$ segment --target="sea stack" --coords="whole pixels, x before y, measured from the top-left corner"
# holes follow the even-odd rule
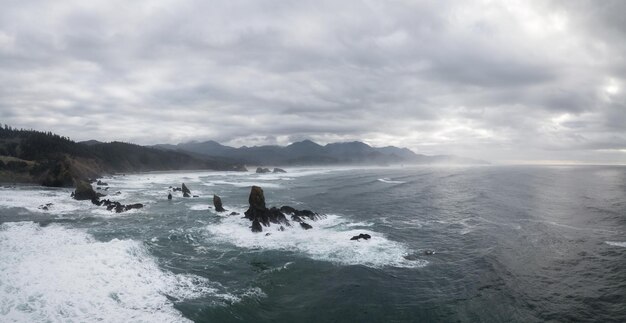
[[[222,212],[226,211],[223,207],[222,202],[220,197],[214,194],[213,199],[213,203],[216,211],[218,212]]]
[[[172,194],[170,193],[168,193],[168,197],[167,195],[168,200],[172,200]]]
[[[182,183],[182,187],[183,197],[190,197],[191,192],[190,191],[184,183]]]
[[[98,197],[96,193],[88,182],[84,181],[79,181],[76,186],[76,188],[74,194],[74,199],[79,200],[96,200],[99,198]]]

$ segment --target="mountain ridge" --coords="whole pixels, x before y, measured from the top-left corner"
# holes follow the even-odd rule
[[[160,149],[173,150],[215,157],[222,157],[240,161],[248,164],[285,166],[294,165],[364,164],[384,165],[393,164],[489,164],[484,161],[450,155],[428,155],[418,154],[405,147],[386,146],[377,148],[360,141],[338,142],[321,145],[311,140],[308,139],[291,143],[285,146],[272,145],[231,147],[219,143],[213,140],[203,141],[193,141],[176,144],[159,144],[151,146]]]

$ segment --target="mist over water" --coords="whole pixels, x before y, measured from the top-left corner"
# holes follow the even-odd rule
[[[322,168],[288,169],[286,174],[195,172],[148,173],[105,178],[110,192],[122,192],[109,198],[125,203],[145,203],[145,208],[120,214],[69,197],[71,190],[22,186],[0,190],[0,321],[44,322],[48,321],[223,322],[262,322],[517,321],[626,321],[626,167],[577,166],[527,167],[423,167],[403,168]],[[227,214],[246,211],[250,185],[262,186],[268,206],[288,205],[325,214],[324,219],[310,223],[314,228],[306,231],[294,226],[282,232],[272,225],[261,234],[251,233],[249,220]],[[198,198],[182,198],[177,191],[172,201],[167,201],[167,188],[184,182]],[[212,210],[212,194],[220,195],[228,212],[218,214]],[[371,240],[349,241],[361,232],[372,235]],[[46,212],[38,206],[53,203]]]

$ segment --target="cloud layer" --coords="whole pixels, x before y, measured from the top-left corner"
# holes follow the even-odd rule
[[[147,144],[213,139],[231,145],[283,144],[306,138],[324,142],[360,139],[374,145],[403,145],[423,154],[452,153],[498,161],[569,160],[592,162],[626,162],[626,26],[624,1],[303,1],[127,1],[111,0],[79,1],[6,0],[0,13],[0,123],[55,132],[77,139],[121,140]]]

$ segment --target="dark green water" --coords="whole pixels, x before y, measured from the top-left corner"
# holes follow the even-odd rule
[[[190,321],[205,322],[451,322],[626,321],[626,167],[484,167],[430,167],[358,169],[288,169],[288,174],[194,173],[154,173],[108,178],[109,192],[120,191],[119,201],[147,203],[145,208],[120,215],[69,198],[70,190],[27,187],[0,190],[0,321],[135,322]],[[250,222],[238,216],[218,215],[210,209],[212,193],[220,195],[227,209],[242,213],[247,207],[249,188],[252,184],[263,187],[268,205],[288,205],[328,215],[307,231],[294,227],[280,233],[274,225],[258,235],[249,231]],[[184,181],[198,198],[166,200],[168,186],[179,186]],[[366,241],[349,241],[351,236],[367,232],[373,239]],[[44,203],[54,203],[47,212],[37,208]],[[425,250],[435,250],[435,255],[425,255]]]

